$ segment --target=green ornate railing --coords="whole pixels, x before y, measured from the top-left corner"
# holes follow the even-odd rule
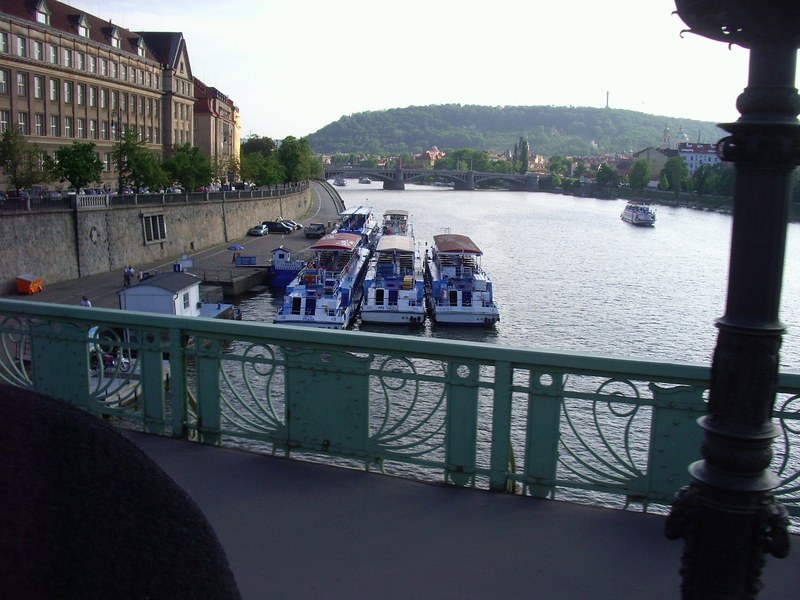
[[[677,488],[689,482],[687,465],[698,458],[702,434],[695,420],[704,413],[710,368],[704,365],[626,359],[587,354],[546,352],[479,344],[347,331],[333,331],[223,320],[176,317],[2,299],[0,303],[0,377],[7,382],[59,397],[127,427],[209,443],[378,469],[400,476],[614,506],[668,504]],[[800,516],[800,416],[800,373],[783,373],[774,418],[780,426],[772,468],[783,480],[776,494],[794,517]]]

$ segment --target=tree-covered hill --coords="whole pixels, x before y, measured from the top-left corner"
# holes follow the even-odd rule
[[[358,113],[344,117],[308,136],[314,152],[330,154],[357,152],[378,155],[416,154],[436,146],[441,149],[470,148],[487,151],[502,152],[512,149],[522,136],[527,138],[531,151],[542,156],[627,153],[661,145],[665,128],[669,128],[673,138],[683,131],[691,142],[716,143],[724,134],[715,123],[672,117],[650,115],[634,111],[605,108],[536,106],[514,106],[496,107],[450,104],[446,105],[416,106]]]

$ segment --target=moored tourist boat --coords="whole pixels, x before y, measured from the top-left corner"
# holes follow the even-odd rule
[[[269,272],[269,281],[272,286],[277,287],[285,287],[295,278],[305,265],[305,261],[293,259],[291,251],[283,246],[279,246],[271,251],[271,262]]]
[[[350,325],[357,311],[362,296],[362,282],[370,255],[370,249],[363,244],[360,236],[353,233],[335,232],[324,236],[311,246],[313,256],[287,287],[281,307],[274,319],[274,323],[312,326],[325,328],[344,329]]]
[[[483,253],[470,238],[464,235],[452,234],[434,235],[434,246],[426,253],[425,266],[426,300],[431,317],[435,323],[466,325],[493,325],[500,320],[499,311],[493,299],[492,282],[479,263]]]
[[[621,219],[627,223],[638,226],[646,226],[650,227],[655,225],[656,219],[656,213],[649,205],[639,202],[629,202],[621,214]]]
[[[416,248],[413,236],[397,234],[382,234],[379,239],[364,280],[364,289],[363,300],[360,311],[362,322],[369,323],[400,324],[422,324],[425,319],[425,306],[424,283],[421,258]]]
[[[361,184],[371,184],[372,182],[370,177],[366,176],[361,176],[358,182]]]
[[[383,216],[383,222],[381,226],[381,235],[409,235],[413,237],[413,232],[410,225],[408,210],[394,209],[390,209],[385,212]]]
[[[336,176],[334,180],[334,185],[339,186],[346,186],[347,184],[346,179],[342,176]]]
[[[367,247],[373,249],[376,242],[379,230],[371,207],[363,206],[360,206],[345,210],[340,213],[341,221],[337,228],[337,232],[357,234],[362,238],[362,244]]]

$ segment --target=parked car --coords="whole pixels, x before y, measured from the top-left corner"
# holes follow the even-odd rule
[[[270,233],[291,234],[294,230],[291,226],[286,223],[282,221],[265,221],[261,224],[265,225]]]
[[[303,226],[295,221],[280,218],[276,220],[286,224],[287,224],[291,226],[293,230],[298,230],[303,228]]]
[[[305,230],[305,238],[320,238],[327,233],[326,225],[322,223],[309,223]]]
[[[249,230],[247,235],[252,236],[261,236],[268,235],[269,231],[267,225],[263,224],[260,224],[253,227]]]

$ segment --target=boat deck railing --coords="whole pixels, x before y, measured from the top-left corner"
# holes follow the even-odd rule
[[[0,299],[0,376],[6,382],[59,397],[124,427],[212,444],[377,470],[408,478],[604,505],[662,510],[680,487],[690,482],[687,465],[699,459],[702,433],[695,419],[705,414],[709,383],[709,365],[542,351],[465,342],[186,317]],[[796,526],[800,513],[800,373],[781,373],[773,417],[779,431],[771,468],[782,481],[774,494],[788,509]],[[107,370],[102,378],[93,377],[88,332],[94,326],[98,343],[107,351],[131,357],[128,370]],[[131,400],[120,402],[120,390]]]

